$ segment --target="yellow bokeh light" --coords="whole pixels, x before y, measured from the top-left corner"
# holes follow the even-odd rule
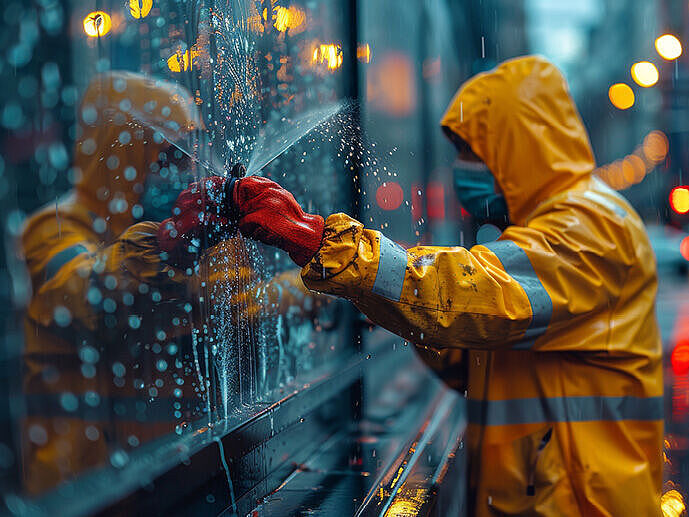
[[[673,489],[668,491],[661,496],[661,510],[664,517],[679,517],[683,515],[686,507],[681,494],[676,490]]]
[[[673,60],[679,57],[682,53],[682,47],[681,43],[677,37],[671,34],[666,34],[659,37],[655,40],[655,47],[659,55],[666,60]]]
[[[680,214],[684,214],[689,212],[689,189],[685,187],[675,187],[670,194],[670,204],[674,211]]]
[[[643,87],[650,87],[654,85],[658,82],[659,76],[658,70],[653,63],[646,61],[642,61],[633,64],[631,68],[631,73],[632,77],[637,84]]]
[[[194,67],[199,56],[199,51],[193,46],[190,51],[189,49],[183,51],[180,49],[167,60],[167,64],[170,71],[177,72],[187,71]]]
[[[305,12],[295,6],[291,6],[287,8],[279,6],[275,8],[274,15],[274,26],[279,32],[284,32],[289,29],[295,29],[304,23],[306,17]],[[267,17],[267,14],[264,9],[264,16]]]
[[[341,46],[336,44],[319,44],[314,50],[312,56],[312,64],[326,64],[329,70],[334,70],[340,68],[343,62],[343,56]]]
[[[88,14],[83,21],[84,32],[90,37],[101,37],[110,32],[112,25],[112,21],[110,15],[102,11],[95,11]]]
[[[152,8],[153,4],[153,0],[130,0],[129,3],[130,13],[132,17],[136,19],[145,18],[150,12]]]
[[[612,104],[619,109],[625,110],[633,106],[635,101],[634,91],[626,83],[618,83],[612,85],[609,89],[609,97]]]

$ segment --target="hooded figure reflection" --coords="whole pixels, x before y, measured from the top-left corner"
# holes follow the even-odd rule
[[[191,247],[186,240],[184,252],[173,257],[160,250],[158,240],[160,221],[169,216],[179,193],[187,187],[205,188],[192,164],[171,142],[191,139],[202,124],[190,93],[177,85],[126,72],[112,72],[94,78],[84,94],[79,115],[80,126],[74,154],[75,186],[67,196],[31,216],[23,232],[22,246],[34,293],[27,311],[24,383],[27,410],[21,428],[24,484],[29,493],[39,493],[84,470],[110,462],[117,467],[127,460],[126,450],[169,432],[205,412],[206,400],[216,398],[199,373],[205,361],[195,361],[191,337],[193,321],[203,321],[206,333],[248,345],[246,350],[234,350],[237,374],[251,374],[257,362],[248,344],[260,325],[258,315],[309,303],[297,276],[289,273],[260,286],[241,238],[232,237],[227,221],[211,218]],[[247,402],[257,388],[227,379],[232,404]],[[213,317],[215,309],[199,300],[218,296],[224,318]],[[250,295],[260,288],[262,296]]]

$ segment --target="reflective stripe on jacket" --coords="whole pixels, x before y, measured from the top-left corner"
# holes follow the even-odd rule
[[[661,344],[653,307],[657,285],[655,260],[641,219],[623,198],[590,175],[595,165],[587,136],[560,71],[542,59],[530,57],[508,61],[489,73],[479,75],[461,88],[441,123],[464,139],[492,171],[507,201],[512,223],[498,241],[471,248],[418,246],[407,250],[342,213],[328,217],[322,248],[301,273],[308,288],[350,298],[371,320],[418,345],[424,358],[446,379],[463,376],[458,351],[467,370],[469,477],[472,515],[658,515],[662,473],[662,391]]]

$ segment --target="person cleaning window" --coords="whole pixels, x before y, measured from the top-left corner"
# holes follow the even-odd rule
[[[460,197],[468,211],[494,213],[510,223],[497,241],[470,248],[425,246],[406,249],[343,213],[323,217],[304,213],[291,194],[269,179],[253,176],[226,183],[230,208],[236,212],[242,235],[284,249],[301,268],[305,285],[312,290],[349,299],[375,323],[409,340],[452,387],[466,392],[469,422],[466,434],[470,515],[660,515],[663,426],[661,344],[654,308],[657,282],[655,260],[643,223],[628,202],[592,175],[595,165],[589,139],[563,77],[556,67],[540,57],[521,57],[467,80],[455,96],[440,124],[458,147],[460,163],[456,176]],[[159,228],[162,241],[177,223],[174,217]]]

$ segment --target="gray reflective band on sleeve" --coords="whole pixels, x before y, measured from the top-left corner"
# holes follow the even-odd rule
[[[500,240],[482,245],[487,248],[495,254],[501,262],[506,272],[522,286],[529,300],[532,311],[532,320],[521,342],[513,347],[517,349],[524,349],[532,346],[535,339],[545,333],[552,317],[553,308],[551,298],[535,272],[531,263],[524,250],[511,240]]]
[[[406,250],[396,243],[381,234],[380,239],[380,246],[379,263],[372,291],[376,294],[393,301],[400,301],[402,290],[407,264],[407,254]]]
[[[595,396],[580,396],[578,397],[527,398],[523,399],[481,401],[472,399],[468,400],[469,421],[475,424],[493,426],[551,422],[619,421],[627,420],[646,421],[663,420],[663,397],[644,398],[628,396],[615,397]]]
[[[591,191],[585,191],[583,195],[588,199],[598,204],[603,206],[617,215],[623,219],[628,213],[621,207],[617,205],[613,202],[607,199],[603,196],[595,192]]]
[[[83,246],[78,244],[67,248],[59,252],[50,259],[45,268],[46,280],[49,280],[55,276],[61,267],[80,254],[89,251]]]

